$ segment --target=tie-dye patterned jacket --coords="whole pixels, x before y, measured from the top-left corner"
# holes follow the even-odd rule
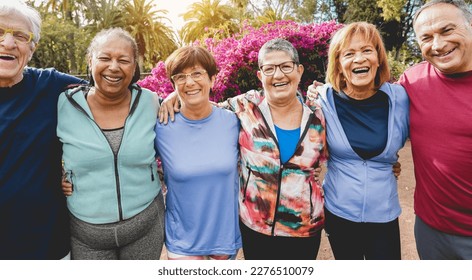
[[[227,108],[235,112],[240,120],[241,125],[239,139],[241,159],[241,184],[239,200],[240,208],[240,217],[243,223],[253,230],[266,235],[279,236],[302,237],[312,236],[324,226],[324,199],[321,187],[314,179],[314,169],[327,159],[327,152],[324,115],[319,107],[304,105],[301,127],[301,135],[294,154],[291,159],[282,165],[280,157],[280,151],[268,103],[261,92],[251,91],[245,94],[230,99],[224,104]]]

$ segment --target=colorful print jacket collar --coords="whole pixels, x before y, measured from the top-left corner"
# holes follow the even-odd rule
[[[261,92],[252,91],[228,100],[227,106],[239,116],[241,127],[239,139],[241,155],[240,217],[243,223],[253,230],[266,235],[277,236],[304,237],[312,236],[324,226],[323,206],[324,202],[322,187],[314,178],[314,169],[327,159],[327,152],[325,128],[325,121],[321,109],[314,103],[304,105],[301,126],[301,134],[295,153],[287,163],[281,164],[279,148],[274,126],[268,104]]]

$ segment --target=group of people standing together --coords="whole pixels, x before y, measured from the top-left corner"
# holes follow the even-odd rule
[[[21,1],[0,4],[0,219],[4,228],[0,233],[0,259],[159,259],[165,241],[168,259],[234,259],[241,246],[246,259],[316,259],[324,228],[336,259],[401,259],[399,217],[401,210],[398,198],[395,163],[407,138],[411,139],[416,181],[415,198],[415,235],[420,259],[472,259],[472,126],[466,121],[472,117],[472,12],[462,0],[432,0],[419,9],[414,20],[414,30],[425,61],[406,70],[397,83],[390,83],[390,72],[382,39],[375,26],[364,22],[349,23],[335,33],[330,43],[325,87],[310,86],[306,99],[297,93],[304,68],[293,45],[284,39],[274,39],[265,43],[259,51],[257,75],[264,89],[251,91],[217,104],[210,102],[211,89],[217,74],[216,61],[203,47],[190,46],[177,49],[166,61],[166,71],[176,91],[162,103],[156,94],[137,85],[139,74],[136,41],[125,31],[115,27],[95,35],[88,50],[89,82],[53,70],[26,67],[39,41],[41,24],[39,14]],[[319,167],[326,162],[327,170],[323,183],[318,182]]]

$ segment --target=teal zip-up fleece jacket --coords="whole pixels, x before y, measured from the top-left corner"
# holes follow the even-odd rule
[[[158,103],[156,94],[133,84],[131,93],[132,97],[129,114],[125,122],[123,137],[116,158],[102,131],[94,120],[84,94],[86,88],[82,87],[66,91],[60,95],[58,103],[58,119],[57,134],[63,144],[63,152],[64,168],[68,180],[73,184],[74,190],[72,195],[68,197],[67,204],[70,212],[76,217],[86,222],[95,224],[110,223],[128,219],[143,211],[154,199],[162,188],[157,173],[157,165],[155,159],[154,141],[155,135],[154,128],[157,118]]]

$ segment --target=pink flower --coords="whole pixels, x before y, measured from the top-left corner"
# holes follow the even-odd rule
[[[261,87],[256,75],[258,69],[257,58],[260,47],[266,42],[275,38],[283,38],[291,42],[298,50],[300,62],[306,68],[300,84],[300,91],[305,93],[307,88],[315,79],[319,81],[323,81],[327,59],[328,44],[332,34],[342,26],[333,21],[317,24],[300,24],[293,21],[286,20],[267,24],[257,29],[244,22],[239,32],[228,38],[219,40],[212,38],[194,42],[194,45],[200,45],[207,48],[214,56],[219,70],[212,92],[212,100],[219,101]],[[151,75],[138,82],[142,87],[150,89],[164,98],[173,90],[172,85],[165,73],[165,66],[163,62],[159,62],[155,68],[151,70]]]

